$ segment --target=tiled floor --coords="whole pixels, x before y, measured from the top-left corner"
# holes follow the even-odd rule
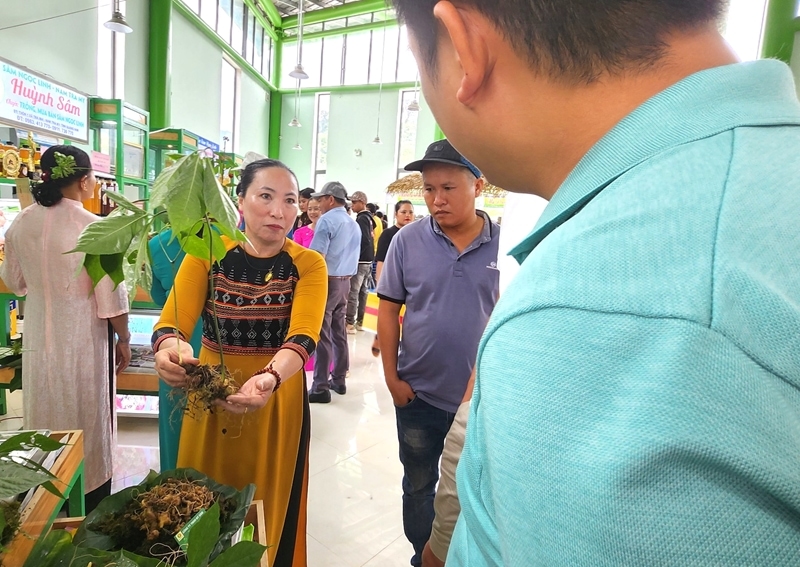
[[[379,359],[372,357],[370,350],[373,334],[363,332],[350,337],[351,367],[347,396],[333,395],[332,403],[326,405],[312,404],[312,433],[310,467],[308,540],[308,567],[406,567],[413,552],[403,533],[401,514],[401,486],[402,469],[399,462],[394,413],[391,397],[384,386]],[[151,469],[158,469],[157,420],[145,418],[120,418],[118,425],[118,445],[115,457],[113,490],[140,483]],[[22,398],[19,391],[9,395],[9,413],[0,424],[0,430],[21,428]]]

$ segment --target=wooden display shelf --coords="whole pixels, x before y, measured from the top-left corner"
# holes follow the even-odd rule
[[[31,551],[38,537],[49,531],[64,500],[39,487],[28,504],[22,512],[20,531],[10,544],[2,558],[2,566],[7,567],[22,567]],[[70,512],[84,514],[84,482],[83,475],[84,453],[84,439],[82,430],[51,432],[50,439],[59,440],[68,435],[67,443],[50,470],[58,479],[54,484],[69,500]]]
[[[244,521],[244,525],[251,525],[255,526],[253,538],[254,542],[267,546],[266,537],[265,514],[262,500],[254,500],[251,503]],[[64,518],[55,520],[52,525],[52,529],[76,530],[84,519],[81,517],[74,518]],[[268,567],[268,554],[265,552],[260,562],[260,567]]]
[[[157,395],[159,390],[159,379],[157,374],[153,373],[130,372],[124,371],[117,376],[117,394],[140,395]]]

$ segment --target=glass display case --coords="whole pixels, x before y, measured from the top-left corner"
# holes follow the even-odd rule
[[[152,183],[162,170],[170,164],[169,156],[176,154],[187,155],[199,150],[199,137],[196,135],[184,129],[167,129],[159,131],[150,134],[150,154],[148,174],[148,180]]]
[[[147,176],[149,164],[149,113],[117,99],[102,99],[96,98],[90,100],[90,126],[93,132],[94,150],[110,156],[110,167],[117,186],[123,188],[123,193],[128,199],[138,202],[145,208],[149,197],[149,182]]]

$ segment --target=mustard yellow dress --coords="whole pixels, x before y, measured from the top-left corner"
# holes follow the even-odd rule
[[[215,297],[209,293],[209,263],[190,256],[182,264],[154,334],[154,348],[178,329],[185,338],[189,336],[202,315],[203,327],[202,347],[198,357],[203,364],[219,364],[220,359],[213,314],[215,304],[226,366],[242,384],[258,370],[264,368],[279,349],[292,349],[306,361],[316,347],[323,318],[327,293],[327,271],[323,258],[316,252],[306,249],[287,239],[281,252],[273,258],[259,258],[248,255],[237,243],[226,241],[228,253],[221,263],[213,266]],[[284,382],[262,410],[242,416],[219,410],[184,416],[177,466],[195,468],[217,481],[240,489],[250,483],[256,484],[255,498],[264,501],[269,563],[272,567],[305,567],[310,417],[304,374],[302,370],[292,377],[283,377]]]

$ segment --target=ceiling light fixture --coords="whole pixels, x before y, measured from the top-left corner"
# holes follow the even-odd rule
[[[414,99],[408,104],[407,109],[410,112],[417,112],[421,109],[418,100],[418,92],[419,76],[418,72],[415,80],[414,95]]]
[[[304,80],[310,78],[303,68],[302,61],[303,33],[303,19],[304,9],[303,0],[298,0],[298,32],[297,55],[297,61],[294,70],[289,73],[289,76],[298,80]]]
[[[127,34],[133,31],[132,27],[126,22],[125,18],[120,9],[120,0],[114,0],[114,9],[112,17],[110,20],[104,23],[104,27],[114,32]]]

